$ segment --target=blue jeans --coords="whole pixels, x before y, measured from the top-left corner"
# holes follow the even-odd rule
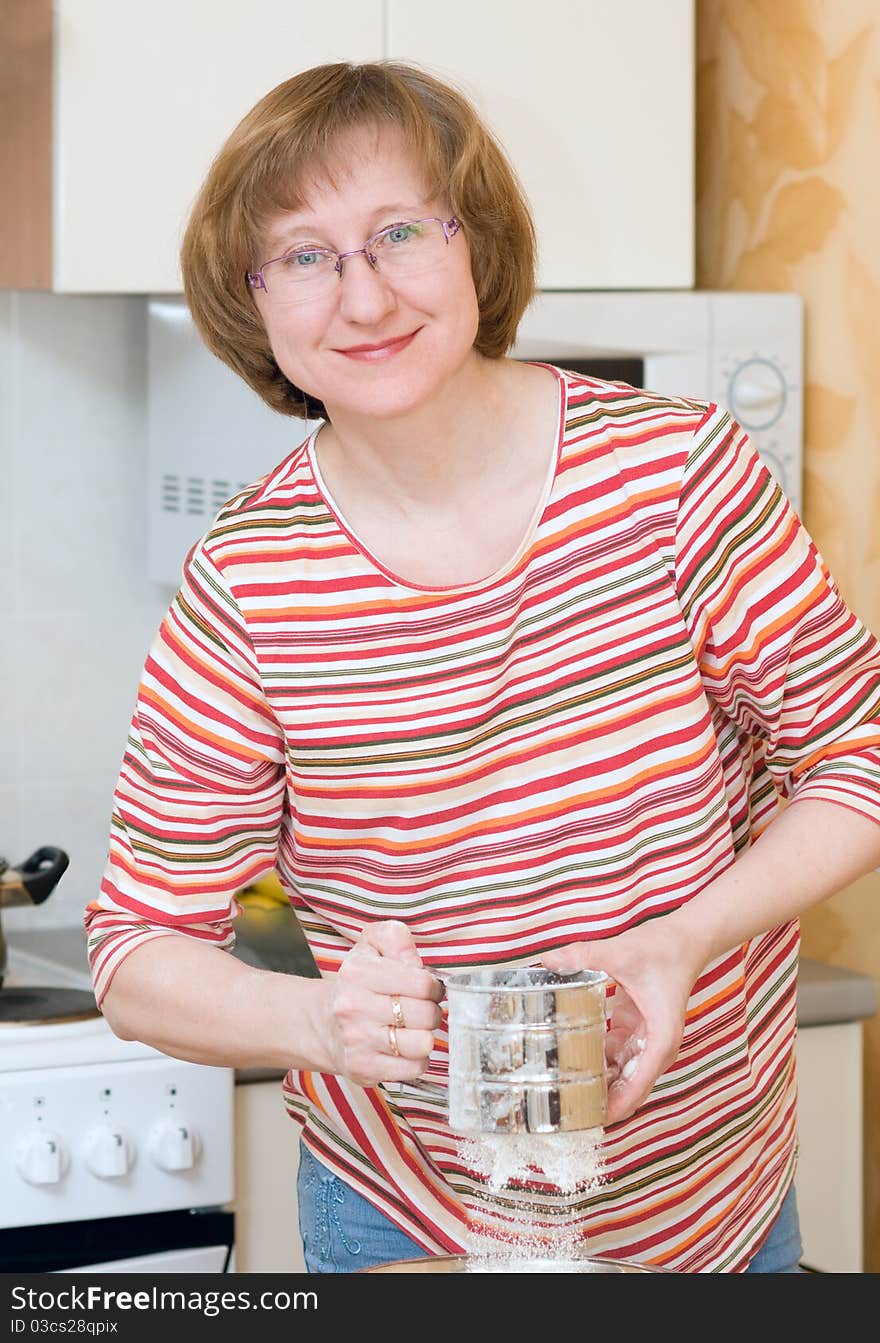
[[[307,1272],[312,1273],[350,1273],[380,1264],[426,1256],[426,1252],[362,1196],[336,1176],[301,1144],[297,1188],[299,1223]],[[798,1261],[802,1252],[794,1187],[792,1186],[765,1241],[745,1272],[788,1273],[799,1271]]]
[[[312,1273],[350,1273],[379,1264],[425,1256],[427,1252],[420,1247],[367,1200],[335,1175],[301,1143],[297,1187],[299,1223],[307,1272]]]
[[[767,1237],[747,1267],[746,1273],[794,1273],[803,1271],[800,1267],[800,1260],[803,1252],[796,1199],[795,1186],[791,1184]]]

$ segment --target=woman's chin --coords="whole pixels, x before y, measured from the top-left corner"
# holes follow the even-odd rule
[[[401,384],[389,379],[375,378],[370,385],[365,385],[335,398],[331,396],[325,398],[329,419],[367,419],[376,421],[397,419],[417,412],[429,404],[439,388],[435,385],[420,387],[415,379],[407,379]]]

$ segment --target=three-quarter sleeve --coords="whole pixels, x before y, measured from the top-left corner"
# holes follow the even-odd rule
[[[707,693],[739,728],[758,742],[780,793],[787,798],[814,798],[837,802],[880,822],[880,647],[876,638],[847,606],[807,531],[740,425],[723,409],[712,405],[694,435],[682,482],[677,522],[676,561],[679,596]]]
[[[96,997],[100,1003],[120,962],[138,945],[157,936],[184,935],[218,947],[231,947],[236,892],[274,865],[285,790],[283,737],[264,695],[254,650],[239,606],[203,543],[187,558],[182,584],[159,630],[145,664],[113,802],[108,858],[99,895],[86,910],[89,955]]]

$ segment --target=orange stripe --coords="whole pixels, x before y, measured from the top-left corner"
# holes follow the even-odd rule
[[[233,743],[228,737],[212,731],[201,723],[197,723],[179,710],[160,694],[150,687],[142,685],[139,698],[150,705],[170,722],[201,742],[209,743],[243,761],[265,763],[266,759],[265,755],[238,742]]]
[[[371,853],[415,853],[426,852],[440,845],[451,844],[496,833],[500,827],[511,829],[522,827],[534,820],[551,821],[575,811],[589,809],[598,799],[609,801],[626,796],[649,780],[676,774],[706,760],[709,755],[705,747],[676,758],[675,767],[671,766],[638,772],[613,788],[602,782],[593,790],[581,792],[552,805],[546,803],[519,811],[511,811],[488,822],[447,830],[441,836],[420,840],[413,835],[398,842],[372,837],[369,845]],[[364,836],[349,839],[337,834],[325,839],[294,827],[294,835],[297,842],[310,850],[329,850],[346,851],[363,847]]]

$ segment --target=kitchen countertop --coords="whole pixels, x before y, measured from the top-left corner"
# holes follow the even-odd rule
[[[802,957],[799,961],[798,984],[798,1024],[801,1028],[809,1026],[839,1024],[873,1017],[878,1009],[878,993],[876,979],[865,974]]]
[[[868,1019],[878,1011],[877,981],[866,974],[801,957],[798,974],[798,1026],[803,1027],[844,1023]],[[82,928],[72,927],[9,932],[9,975],[14,974],[18,982],[43,983],[50,974],[52,983],[62,982],[69,987],[90,987]],[[317,971],[292,913],[280,905],[268,928],[266,918],[251,921],[246,913],[236,921],[237,943],[234,955],[254,967],[314,976]],[[236,1069],[236,1082],[251,1082],[281,1078],[282,1071],[269,1068]]]

